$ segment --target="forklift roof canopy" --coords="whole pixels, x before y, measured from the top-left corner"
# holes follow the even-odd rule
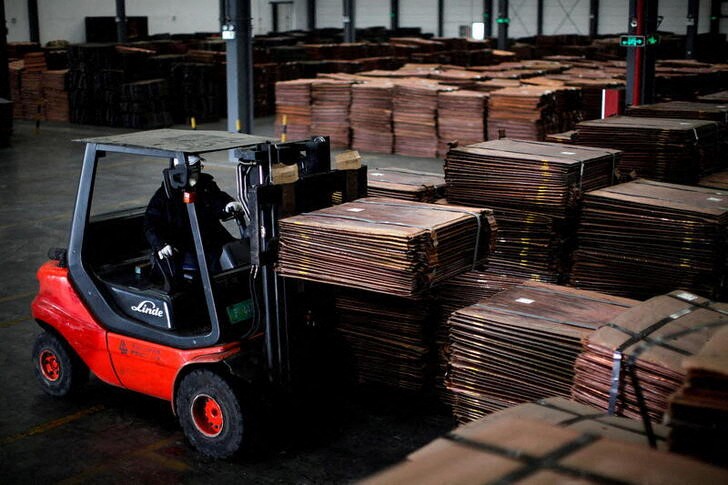
[[[272,138],[243,134],[231,133],[223,131],[166,129],[149,130],[116,135],[79,139],[74,141],[86,143],[92,143],[109,147],[119,147],[121,152],[126,148],[132,151],[146,150],[155,151],[192,153],[196,154],[219,151],[254,145],[268,141],[276,141]]]

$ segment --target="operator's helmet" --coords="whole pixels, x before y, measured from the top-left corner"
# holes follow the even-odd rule
[[[199,178],[199,175],[204,165],[203,166],[204,159],[196,155],[192,154],[187,157],[189,170],[188,185],[193,188],[196,185]],[[176,168],[180,163],[178,159],[174,157],[173,163]]]

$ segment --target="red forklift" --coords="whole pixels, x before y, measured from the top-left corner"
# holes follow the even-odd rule
[[[223,132],[164,129],[79,140],[86,145],[67,249],[52,249],[38,272],[40,290],[32,304],[32,315],[43,330],[33,348],[34,371],[45,393],[59,397],[73,393],[88,380],[89,371],[105,383],[169,401],[190,444],[202,454],[223,459],[255,445],[252,431],[256,426],[262,398],[291,385],[290,331],[316,319],[314,288],[306,282],[281,278],[273,269],[277,259],[278,219],[366,196],[366,167],[354,170],[332,170],[328,137],[279,144],[261,137]],[[193,237],[198,268],[187,286],[173,286],[151,268],[151,250],[143,234],[144,207],[92,215],[97,170],[109,154],[159,162],[165,187],[183,197]],[[239,234],[224,246],[214,271],[206,256],[195,189],[191,182],[192,161],[211,152],[227,152],[236,172],[237,199],[244,209],[238,219]]]

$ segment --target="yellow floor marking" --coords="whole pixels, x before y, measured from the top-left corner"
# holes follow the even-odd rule
[[[0,446],[4,446],[32,436],[42,434],[82,418],[96,413],[105,409],[105,405],[97,405],[78,412],[34,427],[27,431],[3,438],[0,442]]]
[[[34,295],[38,292],[36,291],[29,291],[31,292],[22,293],[8,296],[0,298],[0,303],[2,303],[19,299]]]
[[[0,322],[0,328],[8,328],[21,323],[32,320],[32,316],[25,316],[23,317],[11,320]]]

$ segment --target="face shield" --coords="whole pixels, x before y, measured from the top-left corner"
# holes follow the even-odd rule
[[[201,171],[203,166],[204,159],[196,155],[189,155],[187,160],[188,160],[187,166],[188,168],[187,186],[191,188],[195,187],[199,179]],[[176,168],[180,163],[178,159],[174,157],[173,163]]]

